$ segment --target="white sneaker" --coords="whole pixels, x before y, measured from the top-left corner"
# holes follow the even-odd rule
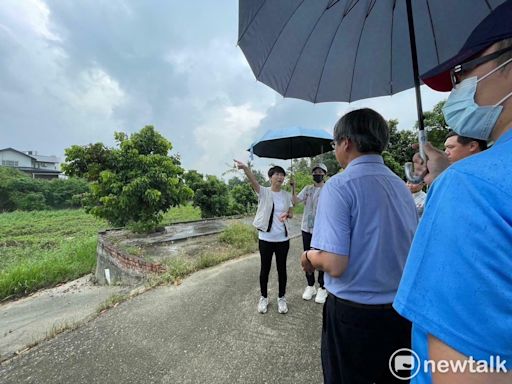
[[[313,296],[317,293],[316,288],[313,286],[307,286],[305,289],[303,294],[302,297],[305,300],[311,300]]]
[[[287,301],[286,303],[286,299],[283,295],[283,297],[277,299],[278,305],[278,312],[282,314],[284,314],[288,312]]]
[[[319,288],[316,295],[315,300],[316,303],[320,303],[321,304],[325,303],[326,299],[328,294],[325,288]]]
[[[267,312],[268,302],[268,298],[261,296],[258,305],[258,312],[263,314]]]

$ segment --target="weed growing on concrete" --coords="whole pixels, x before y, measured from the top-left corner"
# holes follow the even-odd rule
[[[97,312],[98,313],[104,312],[103,311],[116,306],[120,303],[125,301],[130,298],[130,294],[115,294],[110,297],[98,307]]]
[[[256,248],[258,236],[255,228],[247,224],[240,223],[236,223],[229,226],[220,234],[219,238],[219,242],[230,245],[246,253],[253,252]]]

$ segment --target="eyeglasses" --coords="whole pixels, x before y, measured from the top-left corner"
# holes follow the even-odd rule
[[[450,70],[450,76],[453,87],[460,82],[461,76],[468,72],[485,63],[492,60],[497,58],[508,51],[512,50],[512,46],[505,48],[484,56],[473,59],[465,63],[460,64],[456,66]]]

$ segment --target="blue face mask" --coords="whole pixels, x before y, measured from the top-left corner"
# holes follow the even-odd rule
[[[512,59],[509,59],[481,78],[473,77],[464,80],[453,89],[443,109],[443,113],[446,121],[450,128],[459,135],[470,137],[476,139],[488,140],[499,116],[503,108],[501,105],[506,99],[512,95],[512,92],[507,95],[493,106],[479,106],[475,101],[475,95],[478,83],[505,65],[509,63]]]

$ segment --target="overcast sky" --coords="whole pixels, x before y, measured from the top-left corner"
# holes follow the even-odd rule
[[[146,125],[152,125],[173,143],[173,153],[181,156],[183,167],[204,173],[220,175],[232,164],[232,158],[248,161],[247,146],[267,130],[291,126],[302,126],[330,131],[337,119],[347,111],[362,107],[373,107],[387,119],[398,118],[400,129],[411,129],[416,119],[415,98],[412,90],[390,97],[365,100],[350,104],[344,103],[313,104],[295,99],[286,99],[256,80],[237,45],[238,5],[236,0],[161,1],[151,0],[1,0],[0,5],[0,148],[11,147],[20,150],[35,150],[44,155],[55,155],[64,160],[64,149],[74,144],[83,145],[99,142],[112,146],[114,131],[136,132]],[[428,110],[448,95],[432,92],[422,88],[424,109]],[[255,158],[256,166],[264,168],[273,160]]]

